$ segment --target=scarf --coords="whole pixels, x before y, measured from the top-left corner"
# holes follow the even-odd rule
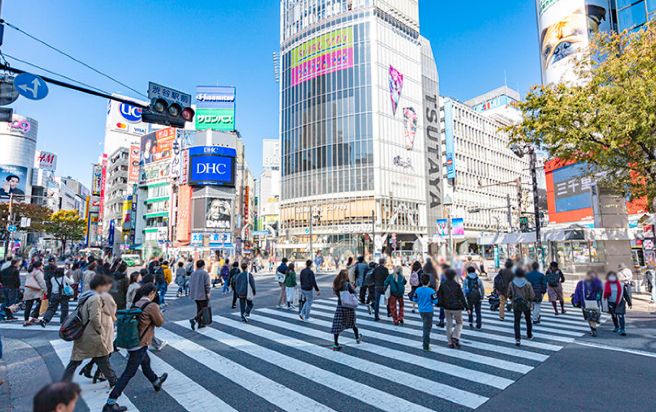
[[[616,285],[617,289],[617,299],[615,303],[617,305],[622,301],[623,297],[623,288],[621,282],[617,280],[613,282],[607,281],[604,286],[604,291],[603,296],[606,300],[610,297],[611,293],[611,284],[612,284]]]

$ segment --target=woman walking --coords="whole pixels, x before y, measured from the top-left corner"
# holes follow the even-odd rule
[[[104,376],[109,382],[110,386],[114,386],[117,380],[116,376],[109,362],[109,355],[113,352],[114,328],[116,305],[111,296],[107,292],[111,289],[112,279],[103,275],[96,275],[88,284],[89,289],[80,295],[80,313],[83,324],[86,324],[82,336],[74,341],[71,357],[62,377],[63,381],[71,382],[76,369],[81,364],[83,360],[91,358],[92,362],[86,366],[83,372],[89,373],[93,364],[97,364]]]
[[[334,343],[331,350],[339,351],[343,348],[339,343],[339,336],[345,329],[352,329],[355,335],[356,341],[358,344],[362,342],[362,337],[356,325],[356,317],[355,308],[351,308],[343,306],[340,292],[347,292],[351,294],[355,294],[355,290],[349,281],[348,270],[341,270],[334,280],[333,283],[333,290],[338,299],[336,311],[333,320],[331,331],[334,337]]]
[[[603,290],[601,283],[596,276],[595,272],[589,271],[584,279],[578,282],[573,296],[572,297],[572,306],[581,308],[583,313],[584,319],[589,323],[591,336],[596,337],[600,318],[600,312],[599,301],[601,301]]]
[[[284,282],[286,299],[287,309],[292,310],[296,309],[293,303],[295,293],[295,289],[297,285],[296,276],[294,269],[295,266],[294,263],[289,263],[288,268],[287,273],[286,273]]]
[[[72,284],[72,280],[64,275],[64,268],[57,268],[51,278],[49,282],[46,282],[48,290],[48,308],[40,322],[40,325],[45,328],[54,316],[59,306],[60,310],[60,320],[62,324],[68,315],[69,305],[69,300],[73,295],[73,291],[70,285]]]
[[[401,266],[397,266],[392,274],[390,274],[385,281],[384,286],[385,288],[389,287],[390,289],[389,307],[392,317],[394,325],[401,325],[404,321],[404,301],[403,297],[405,292],[405,286],[407,282],[403,275],[403,269]]]
[[[238,297],[239,298],[241,318],[243,322],[248,323],[248,318],[254,306],[253,299],[256,293],[254,277],[248,270],[248,263],[242,261],[241,268],[241,273],[236,278],[234,287]]]
[[[134,272],[130,274],[129,283],[126,295],[126,308],[130,308],[134,305],[135,301],[135,296],[137,291],[141,286],[142,277],[140,272]]]
[[[468,304],[462,289],[456,280],[457,274],[455,270],[450,268],[445,271],[445,280],[440,286],[437,293],[438,299],[438,305],[445,310],[447,343],[449,348],[460,348],[460,336],[463,325],[463,320],[462,311],[466,309],[469,311]]]
[[[47,288],[42,267],[42,261],[36,261],[26,276],[24,292],[25,309],[24,312],[24,321],[23,326],[30,326],[38,321],[41,299]]]
[[[625,322],[626,304],[632,309],[632,300],[629,286],[620,282],[615,272],[612,271],[607,273],[607,280],[604,286],[603,299],[607,301],[608,309],[613,321],[614,327],[613,332],[618,333],[622,336],[626,336],[625,327]]]
[[[563,288],[562,284],[566,281],[563,272],[559,268],[557,262],[552,262],[549,267],[546,273],[547,283],[547,295],[553,307],[555,315],[559,315],[557,306],[557,302],[560,302],[562,313],[565,314],[566,312],[564,305],[563,292]]]
[[[186,282],[186,269],[184,268],[184,264],[181,260],[180,262],[178,262],[175,274],[175,282],[178,287],[177,294],[176,292],[176,297],[180,297],[184,295],[186,290],[185,286]]]
[[[411,270],[410,281],[411,290],[408,296],[412,303],[412,313],[415,313],[417,304],[414,298],[416,291],[421,285],[421,281],[423,273],[420,261],[415,261],[412,266]]]

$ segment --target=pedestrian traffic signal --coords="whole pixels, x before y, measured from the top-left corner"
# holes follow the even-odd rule
[[[163,98],[154,98],[148,108],[144,109],[142,113],[142,121],[146,123],[151,123],[182,128],[184,128],[186,122],[192,122],[195,114],[194,110],[190,107],[182,107],[179,103],[172,101],[168,101]]]

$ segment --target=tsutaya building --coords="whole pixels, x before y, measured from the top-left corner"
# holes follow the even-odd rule
[[[418,0],[281,0],[281,144],[282,170],[280,215],[282,240],[278,247],[306,255],[312,242],[314,252],[320,250],[340,258],[347,254],[382,253],[402,250],[407,253],[426,251],[436,226],[435,222],[442,200],[437,70],[428,40],[419,35]],[[434,160],[428,162],[426,152],[433,153]],[[426,138],[427,126],[431,131],[431,139]]]

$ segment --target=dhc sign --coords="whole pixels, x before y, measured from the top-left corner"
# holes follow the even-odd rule
[[[188,181],[190,185],[210,185],[234,187],[235,183],[235,157],[231,156],[218,155],[214,154],[204,154],[202,155],[190,156],[190,164],[189,177]]]

